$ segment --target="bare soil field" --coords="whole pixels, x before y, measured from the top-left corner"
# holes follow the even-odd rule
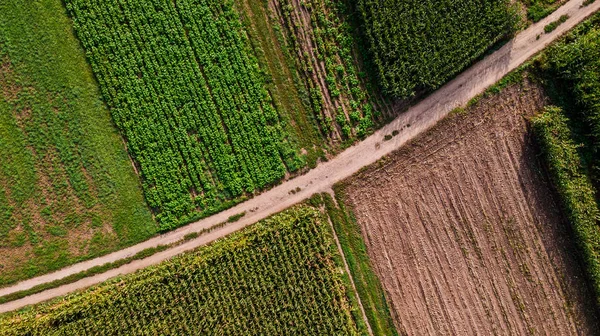
[[[541,109],[546,102],[543,91],[534,84],[527,83],[509,87],[499,94],[482,100],[463,114],[452,115],[437,126],[378,165],[374,165],[351,179],[346,186],[347,203],[352,208],[363,235],[369,256],[384,288],[396,327],[402,335],[524,335],[531,334],[554,335],[594,334],[598,329],[598,317],[576,256],[567,223],[560,213],[559,204],[538,158],[538,151],[532,135],[528,128],[527,118]]]

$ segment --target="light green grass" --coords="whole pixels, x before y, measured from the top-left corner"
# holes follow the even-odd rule
[[[351,210],[347,209],[344,203],[345,195],[343,185],[337,185],[334,187],[337,204],[329,194],[323,194],[323,200],[333,225],[352,275],[356,289],[360,298],[370,325],[374,335],[398,335],[392,320],[390,312],[383,289],[379,280],[372,269],[371,265],[361,233],[358,225],[353,217]]]
[[[0,286],[57,269],[80,260],[103,254],[146,239],[157,232],[157,227],[144,201],[139,183],[120,138],[101,99],[94,79],[85,60],[85,56],[71,30],[72,25],[60,0],[21,1],[10,0],[0,2],[0,153]]]

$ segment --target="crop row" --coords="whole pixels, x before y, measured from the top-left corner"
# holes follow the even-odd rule
[[[537,71],[541,75],[553,102],[561,106],[548,108],[539,116],[533,120],[533,128],[543,151],[555,186],[561,197],[565,213],[571,224],[576,242],[594,292],[596,303],[600,306],[600,228],[598,220],[600,216],[598,192],[600,185],[600,14],[596,14],[576,27],[560,41],[551,47],[536,61]]]
[[[125,138],[130,153],[139,169],[146,198],[163,229],[168,229],[201,214],[217,211],[231,200],[265,187],[283,178],[287,170],[294,171],[303,165],[272,102],[232,1],[202,0],[152,1],[100,0],[66,0],[67,7],[74,20],[74,24],[115,122]]]
[[[328,226],[315,208],[302,207],[286,211],[216,243],[165,263],[107,283],[82,293],[73,295],[19,314],[6,315],[0,318],[0,334],[5,335],[202,335],[208,334],[229,335],[357,335],[356,324],[350,313],[344,285],[335,260],[337,254]]]
[[[343,3],[329,0],[309,0],[305,1],[289,0],[278,0],[277,5],[280,22],[283,26],[288,46],[294,53],[297,67],[305,80],[306,89],[310,92],[311,108],[324,136],[334,140],[344,140],[363,137],[373,129],[374,123],[381,115],[375,110],[368,96],[359,74],[354,52],[355,44],[351,25],[344,18],[348,11]],[[306,18],[304,13],[309,13]]]
[[[358,0],[357,7],[363,22],[365,35],[368,41],[382,87],[391,95],[404,98],[414,95],[417,91],[436,89],[467,66],[501,38],[511,31],[516,18],[508,0],[487,0],[483,1],[467,0],[420,1],[416,0],[401,1],[395,0]]]

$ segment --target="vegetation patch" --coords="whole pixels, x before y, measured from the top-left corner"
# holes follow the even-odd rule
[[[243,213],[240,213],[233,215],[228,218],[227,223],[232,223],[237,221],[243,217],[244,217],[246,213],[245,212],[241,212]]]
[[[595,291],[597,296],[596,301],[600,305],[600,227],[597,223],[600,219],[600,213],[596,200],[596,193],[586,172],[585,166],[578,152],[580,145],[575,142],[571,131],[568,125],[569,121],[563,114],[562,109],[555,107],[547,107],[544,113],[533,119],[533,127],[542,147],[545,158],[548,163],[554,183],[561,197],[564,208],[574,230],[576,239],[580,249]]]
[[[597,190],[600,185],[600,21],[600,15],[596,14],[578,26],[561,40],[546,51],[534,62],[535,66],[534,70],[546,87],[557,107],[548,108],[541,116],[533,120],[534,128],[541,144],[556,187],[561,196],[564,210],[570,221],[592,286],[596,293],[596,302],[600,307],[600,216]]]
[[[127,147],[139,170],[146,199],[162,229],[167,230],[227,208],[257,190],[264,189],[304,166],[304,161],[300,155],[295,140],[274,104],[247,36],[232,0],[189,0],[173,2],[136,2],[67,0],[66,5],[74,20],[74,25],[116,124],[127,142]]]
[[[333,144],[349,145],[354,141],[370,134],[377,124],[382,121],[387,108],[385,100],[372,87],[360,54],[358,50],[359,45],[351,8],[346,1],[318,0],[275,0],[274,5],[274,22],[281,31],[283,44],[290,52],[294,59],[295,67],[300,74],[302,89],[308,93],[308,103],[321,134]]]
[[[306,163],[309,168],[314,168],[319,158],[324,159],[327,145],[323,140],[310,109],[309,94],[304,86],[295,66],[295,59],[286,45],[280,25],[276,23],[275,15],[267,1],[248,0],[236,1],[236,6],[240,14],[251,44],[265,78],[266,86],[273,98],[273,103],[279,111],[284,110],[289,118],[288,124],[293,128],[293,133],[297,134],[298,145],[306,155]]]
[[[522,2],[527,8],[527,18],[534,23],[540,21],[555,11],[559,7],[561,6],[564,1],[560,0],[526,0]]]
[[[553,31],[560,25],[565,22],[569,19],[569,16],[567,15],[562,15],[560,18],[548,24],[544,27],[544,31],[545,33],[549,33]]]
[[[600,187],[600,15],[597,14],[579,26],[563,40],[550,48],[539,62],[541,70],[546,73],[547,83],[554,83],[561,96],[573,98],[572,106],[566,106],[565,111],[582,125],[581,133],[585,135],[585,142],[587,151],[586,160],[589,164],[589,170],[596,187]],[[559,99],[565,102],[565,99]]]
[[[512,32],[517,21],[516,12],[507,0],[498,1],[494,0],[482,1],[465,0],[457,1],[382,1],[359,0],[356,7],[362,18],[366,35],[382,87],[388,94],[403,98],[410,97],[423,90],[428,91],[436,89],[461,71],[484,53],[487,49]]]
[[[78,42],[71,30],[71,22],[60,0],[32,1],[3,1],[0,5],[0,114],[0,286],[61,268],[72,263],[110,252],[146,239],[157,232],[158,228],[144,200],[141,188],[121,139],[102,100]]]

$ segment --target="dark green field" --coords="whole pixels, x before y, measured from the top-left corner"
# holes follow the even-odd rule
[[[430,91],[436,89],[452,78],[484,53],[490,47],[513,31],[517,20],[517,15],[509,1],[503,0],[475,1],[471,0],[451,1],[438,1],[358,0],[357,9],[362,17],[364,30],[382,87],[390,95],[402,98],[410,97],[421,91]]]

